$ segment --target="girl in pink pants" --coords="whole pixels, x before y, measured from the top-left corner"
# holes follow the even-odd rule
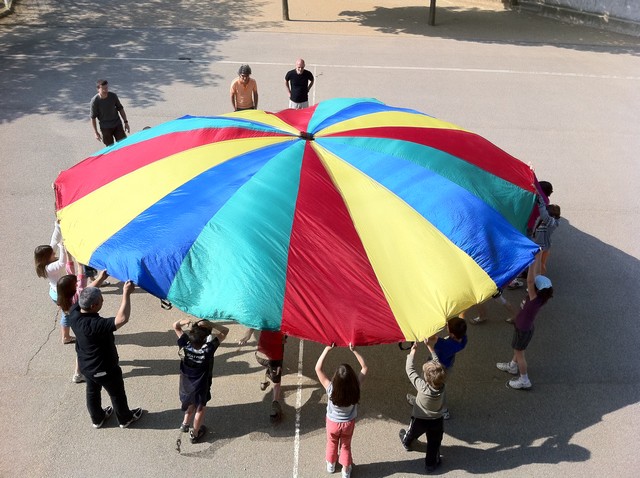
[[[357,407],[360,397],[360,387],[366,375],[368,369],[363,357],[356,350],[350,343],[350,348],[362,368],[358,375],[349,364],[340,364],[330,380],[323,370],[323,363],[326,356],[333,346],[326,347],[316,363],[315,370],[320,382],[327,392],[328,398],[326,421],[327,438],[326,457],[327,472],[333,473],[338,459],[342,467],[342,478],[350,478],[353,465],[351,450],[351,443],[355,425],[355,419],[357,415]]]

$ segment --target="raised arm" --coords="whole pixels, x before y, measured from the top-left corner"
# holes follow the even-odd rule
[[[538,256],[529,267],[527,275],[527,290],[530,301],[531,300],[535,299],[537,296],[535,285],[535,277],[540,274],[541,261]]]
[[[325,390],[329,387],[331,381],[325,373],[323,369],[323,365],[325,358],[328,353],[334,346],[333,345],[325,347],[325,348],[319,357],[315,367],[316,374],[321,384]]]
[[[190,319],[181,319],[173,323],[173,328],[175,332],[177,337],[179,338],[182,336],[184,332],[183,333],[182,327],[187,325],[191,322]]]
[[[103,283],[108,277],[108,272],[105,270],[100,270],[96,278],[90,283],[89,282],[88,287],[100,287]]]
[[[121,304],[117,314],[116,313],[115,322],[116,329],[119,329],[129,321],[131,309],[130,297],[135,289],[133,282],[128,281],[124,284]]]
[[[229,329],[221,324],[206,320],[203,319],[196,322],[195,321],[195,325],[206,328],[210,330],[212,334],[217,336],[220,342],[224,341],[228,335]]]
[[[238,344],[241,345],[245,345],[251,338],[254,331],[254,329],[252,328],[248,328],[244,336],[239,340]]]
[[[368,372],[368,368],[364,359],[360,353],[356,349],[352,344],[349,344],[350,349],[356,358],[361,368],[360,372],[358,376],[359,383],[362,384]]]

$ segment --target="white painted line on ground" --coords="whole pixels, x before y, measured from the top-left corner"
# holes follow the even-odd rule
[[[369,70],[396,70],[446,72],[477,73],[522,75],[539,76],[549,76],[617,80],[631,80],[636,81],[640,80],[640,76],[629,76],[567,72],[537,71],[501,69],[435,67],[403,66],[388,66],[372,65],[314,64],[314,72],[318,67]],[[0,58],[19,60],[40,59],[52,60],[113,61],[163,62],[188,62],[202,64],[209,64],[214,63],[240,65],[242,62],[225,60],[218,61],[189,59],[167,58],[121,57],[75,56],[45,55],[8,54],[0,56]],[[249,61],[250,65],[275,66],[289,66],[291,63],[277,62],[269,62]]]
[[[304,341],[300,339],[299,346],[298,373],[297,378],[296,405],[294,448],[293,478],[298,478],[299,451],[300,445],[300,426],[301,420],[302,398],[303,365],[303,348]]]

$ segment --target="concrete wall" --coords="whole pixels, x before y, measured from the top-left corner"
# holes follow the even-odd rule
[[[567,21],[587,25],[640,37],[640,0],[511,0],[512,5],[518,5],[519,9],[533,11],[542,15],[558,18]]]
[[[634,22],[640,22],[640,0],[520,0],[519,4],[523,6],[528,4],[533,6],[537,5],[549,7],[556,7],[568,9],[587,14],[592,14],[599,16]]]

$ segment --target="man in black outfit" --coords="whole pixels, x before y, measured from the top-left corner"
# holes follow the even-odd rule
[[[128,134],[130,129],[126,114],[122,105],[118,97],[115,93],[109,91],[107,80],[101,79],[96,82],[97,93],[92,99],[90,103],[90,108],[91,124],[96,139],[103,142],[107,146],[114,144],[114,141],[119,141],[126,138],[125,129]],[[97,120],[99,122],[100,134],[97,128]],[[121,117],[124,124],[124,128],[121,121]]]
[[[300,109],[309,107],[308,98],[308,94],[314,83],[314,77],[312,73],[305,69],[305,63],[303,59],[298,59],[296,62],[296,68],[286,73],[285,80],[285,84],[290,97],[289,108],[294,109]]]
[[[100,428],[115,410],[120,427],[125,428],[142,416],[143,408],[129,409],[121,370],[113,332],[128,322],[131,310],[130,297],[136,286],[128,280],[123,287],[122,301],[116,317],[104,318],[98,314],[103,304],[103,298],[100,289],[93,287],[88,287],[82,290],[77,304],[69,313],[69,323],[76,337],[76,349],[80,369],[86,380],[86,398],[87,406],[94,428]],[[108,392],[113,406],[102,408],[101,401],[102,387]]]

